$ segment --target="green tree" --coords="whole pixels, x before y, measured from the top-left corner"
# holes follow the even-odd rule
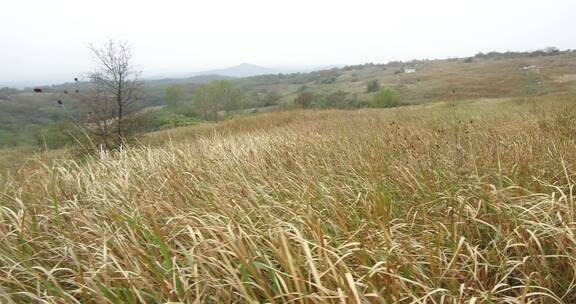
[[[217,122],[218,118],[217,114],[219,110],[224,110],[226,113],[226,117],[230,117],[229,116],[230,111],[238,109],[240,104],[241,96],[240,92],[230,81],[224,80],[220,80],[216,81],[212,81],[209,85],[208,90],[211,107],[213,117]]]
[[[182,85],[172,85],[165,89],[166,104],[168,108],[174,112],[180,112],[185,111],[186,106],[186,102],[188,98],[188,95],[185,89]]]
[[[221,90],[220,93],[222,97],[222,107],[226,114],[226,118],[229,118],[230,113],[241,108],[242,94],[240,90],[234,86],[231,82],[227,81],[222,81],[219,88]]]
[[[210,100],[208,91],[208,86],[206,85],[202,85],[198,87],[197,87],[195,91],[194,92],[194,106],[197,112],[201,115],[203,119],[207,120],[209,119],[208,114],[210,110]]]
[[[399,106],[402,104],[400,100],[400,97],[398,93],[391,89],[381,89],[375,96],[374,94],[373,102],[373,106],[376,107],[386,108]]]
[[[231,112],[240,108],[242,99],[242,94],[240,90],[233,85],[230,81],[223,80],[211,81],[208,85],[198,87],[195,92],[194,103],[198,111],[203,115],[204,119],[208,119],[208,115],[212,119],[216,121],[218,120],[218,111],[224,110],[228,118]]]

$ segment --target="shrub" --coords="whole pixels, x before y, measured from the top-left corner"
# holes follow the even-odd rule
[[[181,114],[171,114],[168,118],[169,126],[173,128],[177,127],[188,126],[196,124],[200,121],[199,120],[195,118],[186,116]]]
[[[315,98],[315,95],[311,92],[302,92],[295,98],[294,102],[304,108],[308,107],[311,105]]]
[[[395,107],[402,105],[399,94],[393,90],[391,89],[381,89],[375,96],[374,94],[373,102],[373,106],[376,107],[384,108]]]
[[[379,91],[381,87],[378,81],[379,80],[372,80],[368,82],[366,86],[366,92],[369,93],[377,92]]]

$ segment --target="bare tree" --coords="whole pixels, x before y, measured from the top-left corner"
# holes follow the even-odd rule
[[[91,45],[90,49],[94,54],[96,68],[89,74],[89,78],[94,88],[94,100],[87,99],[92,103],[97,103],[91,107],[99,109],[100,114],[93,119],[99,120],[104,119],[104,121],[99,121],[98,125],[101,125],[106,131],[104,136],[108,136],[109,120],[109,103],[111,99],[115,105],[111,117],[114,121],[113,127],[119,140],[125,140],[129,132],[129,126],[125,124],[127,115],[136,102],[142,98],[143,94],[143,87],[138,78],[141,73],[133,66],[131,49],[126,42],[118,42],[113,40],[109,40],[100,48]]]
[[[119,134],[113,132],[112,125],[116,119],[116,104],[114,99],[97,85],[92,85],[81,93],[76,93],[75,95],[80,103],[84,113],[81,120],[84,126],[85,133],[89,132],[91,144],[106,151],[116,143],[123,141]]]
[[[77,87],[73,90],[64,90],[58,102],[69,115],[71,122],[85,135],[80,138],[75,138],[79,145],[88,153],[92,152],[94,148],[107,150],[118,146],[130,138],[136,130],[134,115],[128,115],[134,104],[143,98],[143,85],[138,79],[140,72],[133,67],[131,50],[127,43],[110,40],[98,49],[92,45],[88,48],[93,52],[96,65],[95,69],[88,74],[88,82],[81,82],[78,78],[74,78]],[[78,108],[78,115],[72,115],[66,108],[67,101],[72,101]]]

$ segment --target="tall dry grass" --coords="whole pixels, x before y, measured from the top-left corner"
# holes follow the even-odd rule
[[[215,125],[181,129],[151,134],[148,148],[133,148],[83,161],[40,161],[0,180],[0,298],[2,302],[97,303],[152,303],[175,302],[206,303],[258,302],[279,303],[567,303],[576,302],[575,214],[576,112],[574,96],[539,99],[422,106],[388,110],[330,111],[308,111],[268,114]]]

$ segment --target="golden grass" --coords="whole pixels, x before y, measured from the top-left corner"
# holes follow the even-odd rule
[[[542,99],[429,105],[386,110],[330,111],[301,111],[265,114],[218,124],[166,131],[149,135],[150,147],[132,148],[113,154],[102,154],[82,163],[72,160],[49,162],[42,161],[0,179],[0,298],[2,302],[141,303],[186,302],[206,303],[255,302],[284,303],[568,303],[576,301],[575,216],[576,110],[574,97],[563,96]]]
[[[499,59],[475,59],[470,63],[465,63],[463,59],[457,60],[433,60],[418,64],[416,73],[408,74],[398,74],[394,73],[402,66],[384,68],[379,66],[367,67],[360,70],[344,71],[340,79],[332,84],[323,84],[307,83],[311,91],[327,93],[340,89],[352,93],[356,93],[362,99],[369,100],[371,96],[365,92],[367,81],[378,80],[383,87],[392,88],[398,91],[405,102],[418,103],[442,100],[452,100],[509,97],[540,95],[561,92],[573,92],[576,84],[576,79],[570,77],[576,68],[576,54],[564,54],[559,56],[525,57]],[[296,96],[299,85],[294,85],[286,88],[263,85],[256,89],[276,89],[284,95],[288,95],[287,100],[291,100]],[[537,67],[538,71],[526,71],[521,68],[533,65]],[[359,82],[351,82],[352,78],[357,78]]]
[[[30,147],[17,147],[13,148],[0,148],[0,175],[20,170],[25,164],[28,169],[42,164],[38,161],[49,162],[53,159],[62,158],[69,158],[71,155],[71,151],[63,149],[51,150],[46,151],[45,149]]]

